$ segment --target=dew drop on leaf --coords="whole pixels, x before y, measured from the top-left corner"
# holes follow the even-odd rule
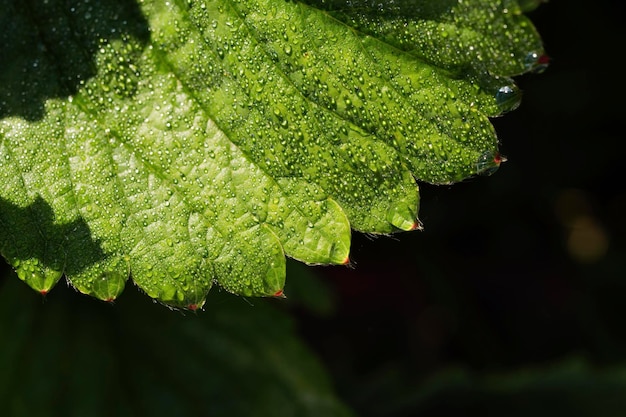
[[[496,101],[502,112],[508,112],[516,109],[519,105],[521,101],[521,92],[517,86],[513,85],[500,87],[496,94]]]
[[[506,157],[497,152],[487,151],[480,156],[476,164],[476,172],[478,175],[489,176],[494,174],[498,170],[501,163],[506,161]]]
[[[532,52],[525,57],[524,62],[526,69],[535,73],[541,73],[547,69],[549,65],[550,61],[550,57],[544,53]]]

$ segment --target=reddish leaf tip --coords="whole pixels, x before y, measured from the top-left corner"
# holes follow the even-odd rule
[[[350,264],[351,261],[349,257],[346,257],[341,263],[341,265],[346,265]]]
[[[537,63],[537,64],[542,65],[547,65],[550,63],[551,59],[547,54],[543,54],[538,58]]]
[[[192,311],[195,311],[199,308],[198,304],[189,304],[187,307],[188,309]]]
[[[283,289],[281,289],[279,290],[273,294],[273,297],[281,298],[285,298]]]
[[[536,73],[541,73],[550,65],[551,59],[547,54],[543,53],[539,54],[540,53],[531,53],[528,57],[529,61],[528,62],[528,69]]]
[[[416,220],[413,224],[410,229],[410,231],[419,230],[423,230],[423,228],[422,223],[418,220]]]

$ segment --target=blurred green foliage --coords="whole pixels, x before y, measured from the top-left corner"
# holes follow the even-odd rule
[[[267,300],[247,300],[215,291],[210,297],[215,309],[198,314],[174,312],[152,302],[131,287],[124,298],[111,306],[80,295],[70,288],[60,288],[45,298],[29,290],[26,285],[5,271],[0,282],[0,408],[4,416],[242,416],[351,416],[351,412],[332,394],[331,384],[319,361],[297,338],[293,321]]]

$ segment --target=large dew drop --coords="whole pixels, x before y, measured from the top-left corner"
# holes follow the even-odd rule
[[[535,52],[530,52],[525,58],[524,63],[527,70],[536,73],[541,73],[546,70],[549,65],[550,59],[548,55]]]
[[[500,88],[497,92],[495,97],[498,105],[503,113],[515,110],[520,104],[521,100],[521,92],[517,86],[513,85],[508,85]]]
[[[476,172],[478,175],[489,176],[494,174],[498,170],[501,163],[506,161],[506,157],[502,156],[499,152],[486,151],[479,158],[476,164]]]

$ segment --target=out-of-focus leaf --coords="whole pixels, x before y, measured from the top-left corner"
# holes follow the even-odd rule
[[[18,281],[3,278],[0,285],[0,400],[3,415],[14,417],[61,416],[239,416],[243,417],[290,416],[349,416],[353,414],[333,395],[328,378],[315,357],[295,338],[292,320],[263,300],[255,300],[253,306],[242,299],[216,292],[212,293],[211,300],[219,307],[200,315],[171,313],[133,291],[113,306],[84,299],[65,288],[56,291],[43,302]]]

